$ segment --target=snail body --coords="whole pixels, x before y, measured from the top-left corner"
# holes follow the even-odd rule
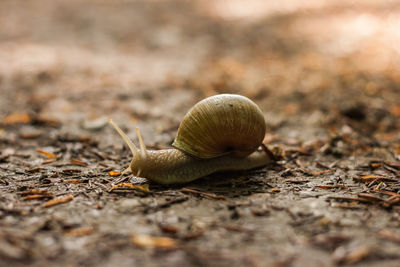
[[[186,183],[219,171],[236,170],[247,170],[267,165],[271,160],[270,155],[259,148],[265,135],[266,127],[264,117],[258,106],[249,99],[240,95],[222,94],[207,98],[199,102],[186,114],[181,123],[173,145],[176,148],[160,150],[146,150],[140,131],[136,128],[140,146],[140,150],[115,123],[109,121],[128,145],[133,155],[130,169],[135,176],[144,177],[152,181],[163,184]]]

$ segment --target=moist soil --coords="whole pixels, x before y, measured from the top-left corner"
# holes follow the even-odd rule
[[[301,4],[297,1],[285,1],[279,4],[274,1],[198,1],[106,1],[97,0],[24,1],[1,0],[0,8],[0,266],[7,266],[371,266],[400,266],[400,51],[399,1],[311,1]],[[110,117],[136,142],[135,127],[139,127],[149,150],[170,148],[181,120],[190,107],[203,98],[220,93],[234,93],[246,96],[256,102],[264,113],[268,128],[264,143],[277,159],[267,167],[249,171],[218,173],[187,184],[168,186],[152,183],[143,178],[120,174],[129,164],[132,155],[121,139],[107,122]]]

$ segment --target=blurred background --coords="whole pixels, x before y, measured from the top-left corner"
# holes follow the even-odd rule
[[[61,126],[70,130],[82,123],[90,129],[103,126],[106,117],[139,125],[149,132],[175,129],[186,110],[203,97],[219,93],[239,93],[254,99],[264,111],[272,131],[280,131],[280,135],[305,140],[319,132],[318,126],[343,126],[342,119],[361,124],[353,127],[368,132],[379,130],[388,133],[397,129],[400,110],[399,90],[400,78],[400,2],[375,0],[312,0],[308,1],[292,0],[275,1],[205,0],[194,1],[174,0],[96,0],[24,1],[2,0],[0,7],[0,115],[6,123],[35,119]],[[167,142],[154,137],[153,142]]]

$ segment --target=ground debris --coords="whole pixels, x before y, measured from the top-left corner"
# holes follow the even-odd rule
[[[400,244],[400,234],[396,234],[396,233],[391,231],[387,229],[383,229],[378,232],[378,236],[384,239],[386,239]]]
[[[33,237],[32,233],[28,231],[4,228],[0,230],[0,254],[4,257],[17,260],[21,260],[25,258],[31,258],[29,245],[32,243]]]
[[[170,224],[160,223],[158,225],[162,232],[171,234],[175,234],[178,233],[179,229],[178,227]]]
[[[74,196],[70,195],[69,196],[57,198],[50,200],[49,201],[44,203],[43,206],[43,207],[48,208],[57,205],[61,204],[66,203],[74,199]]]
[[[374,181],[391,182],[397,182],[398,184],[399,180],[397,179],[395,179],[381,176],[371,175],[363,175],[359,177],[354,177],[353,180],[359,182],[366,183]]]
[[[371,254],[374,250],[370,246],[364,245],[366,246],[362,246],[354,248],[347,248],[343,246],[338,247],[334,252],[333,251],[332,257],[335,262],[339,264],[354,264],[359,262],[363,260]]]
[[[176,196],[174,197],[169,197],[162,201],[157,201],[157,203],[158,204],[145,207],[144,212],[156,211],[167,208],[175,204],[179,204],[184,202],[188,200],[189,198],[185,196]]]
[[[53,194],[47,190],[45,189],[31,189],[18,193],[23,196],[25,196],[20,199],[24,201],[31,200],[40,199],[53,198]]]
[[[320,234],[313,237],[310,241],[314,246],[325,248],[323,249],[329,250],[331,251],[335,249],[339,246],[350,241],[351,237],[348,236],[340,233],[331,233],[329,234]]]
[[[73,158],[70,160],[71,164],[82,166],[87,166],[88,164],[87,162],[77,159]]]
[[[31,121],[31,117],[29,114],[25,113],[13,113],[3,118],[2,123],[8,125],[12,124],[25,123],[30,123]]]
[[[149,190],[149,186],[147,185],[135,185],[128,183],[118,183],[120,184],[113,185],[109,192],[124,192],[120,190],[129,190],[127,191],[135,190],[139,191],[143,193],[153,193]]]
[[[57,155],[56,154],[44,151],[44,150],[39,149],[35,151],[37,151],[37,152],[45,156],[50,159],[57,159]]]
[[[89,226],[90,227],[82,227],[69,229],[64,231],[65,234],[69,236],[82,236],[91,235],[94,231],[95,230],[94,228]]]
[[[303,179],[299,180],[301,179],[285,179],[284,182],[298,184],[302,184],[307,183],[311,180]]]
[[[335,185],[315,185],[316,188],[325,189],[337,189],[335,188],[347,189],[347,187],[343,184],[337,184]]]
[[[179,247],[177,241],[171,238],[167,237],[156,237],[148,235],[139,234],[135,234],[131,236],[132,243],[137,246],[143,248],[151,248],[151,249],[155,248],[162,249],[166,249],[170,250],[171,249],[176,249]]]
[[[121,174],[121,172],[117,171],[110,171],[107,173],[111,176],[117,176]]]
[[[195,189],[188,188],[184,188],[180,190],[182,193],[186,193],[198,195],[207,197],[208,198],[219,200],[226,200],[226,197],[218,195],[217,195],[210,193],[202,192]]]
[[[30,190],[26,190],[22,192],[19,192],[20,195],[41,195],[39,194],[46,195],[51,195],[51,193],[46,189],[28,189]]]

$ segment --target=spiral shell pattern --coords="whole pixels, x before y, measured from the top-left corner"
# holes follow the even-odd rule
[[[177,133],[173,146],[197,158],[213,158],[229,154],[236,157],[244,157],[255,151],[261,144],[264,138],[266,131],[266,123],[262,112],[258,106],[252,101],[246,97],[233,94],[220,94],[204,99],[191,108],[188,113],[184,116]]]

